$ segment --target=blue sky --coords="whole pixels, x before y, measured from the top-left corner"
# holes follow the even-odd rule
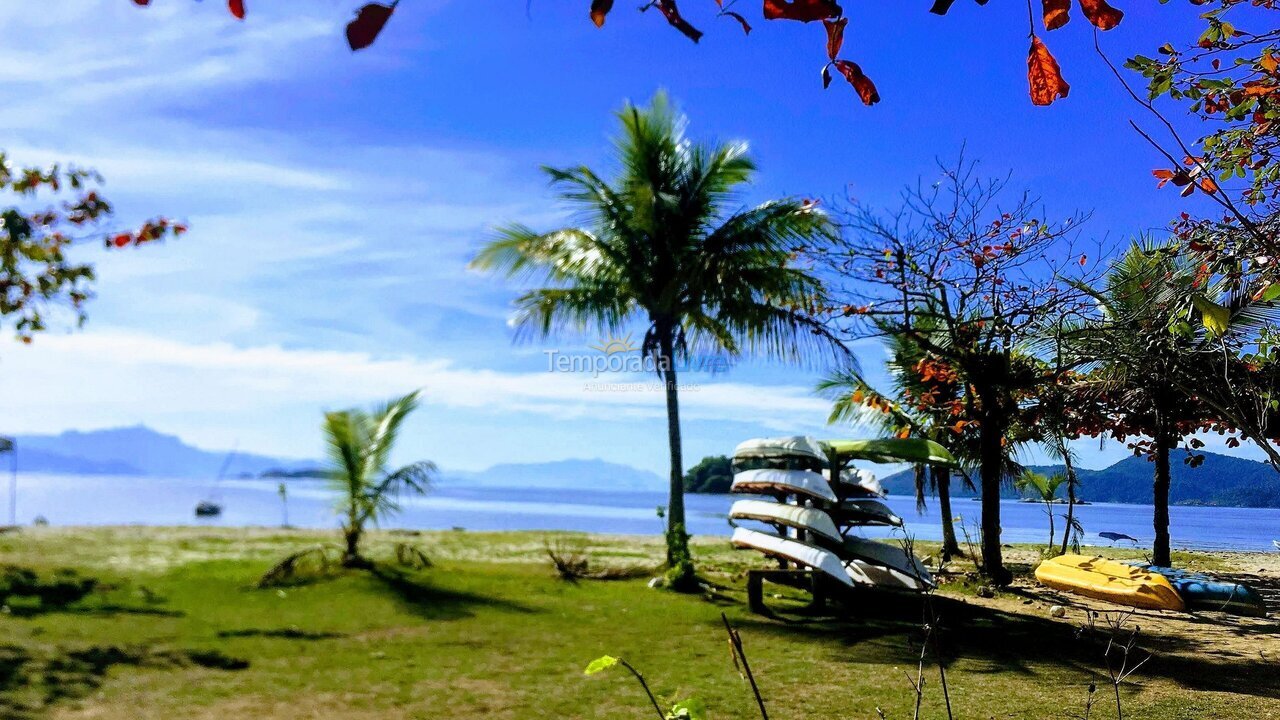
[[[1149,171],[1159,159],[1126,125],[1131,116],[1149,124],[1096,56],[1083,17],[1047,37],[1074,88],[1071,97],[1046,110],[1029,105],[1025,81],[1026,17],[1018,8],[957,3],[947,19],[925,13],[926,3],[847,3],[851,21],[845,53],[877,81],[884,102],[864,109],[846,86],[821,89],[821,26],[759,21],[751,38],[690,0],[686,13],[709,33],[697,47],[668,28],[656,13],[640,15],[621,3],[602,32],[585,20],[586,2],[533,2],[528,17],[518,4],[405,0],[377,45],[352,56],[341,32],[357,2],[250,3],[247,22],[232,21],[221,3],[158,0],[145,11],[121,0],[0,8],[7,40],[0,52],[0,138],[15,162],[70,160],[100,168],[124,223],[161,213],[190,221],[193,232],[178,242],[124,254],[85,249],[99,265],[100,283],[86,328],[60,327],[28,347],[0,344],[0,392],[7,433],[44,432],[144,423],[209,448],[230,447],[301,458],[320,454],[319,412],[424,387],[426,402],[406,434],[402,455],[469,470],[502,463],[593,456],[661,471],[666,457],[662,397],[657,391],[593,393],[582,376],[548,373],[545,349],[587,353],[596,336],[515,345],[506,322],[514,287],[467,271],[466,262],[500,222],[516,221],[547,229],[564,220],[537,168],[541,163],[608,166],[612,114],[625,98],[641,100],[666,87],[691,117],[691,134],[702,139],[748,139],[763,171],[749,198],[846,194],[877,204],[892,204],[901,185],[936,175],[935,158],[954,158],[962,146],[986,168],[1044,196],[1051,215],[1090,210],[1089,237],[1114,240],[1161,227],[1187,204],[1171,192],[1157,192]],[[684,398],[686,458],[727,451],[743,438],[765,434],[832,434],[808,371],[757,363],[717,377],[696,377]],[[1116,59],[1190,36],[1191,13],[1133,0],[1125,23],[1102,40]],[[1088,444],[1085,465],[1102,466],[1126,454],[1122,446]],[[865,365],[879,364],[878,349],[859,347]]]

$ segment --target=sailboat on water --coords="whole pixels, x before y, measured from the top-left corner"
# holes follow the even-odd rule
[[[215,481],[214,488],[206,499],[202,500],[195,506],[194,513],[196,517],[216,517],[221,515],[223,507],[218,498],[217,487],[223,478],[237,454],[237,450],[233,448],[225,458]]]

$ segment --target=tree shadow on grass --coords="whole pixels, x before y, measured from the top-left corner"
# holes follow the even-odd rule
[[[509,600],[439,587],[395,569],[382,566],[376,566],[368,572],[376,579],[410,612],[424,619],[435,620],[449,620],[473,617],[475,607],[486,607],[521,613],[534,613],[533,609]]]
[[[248,661],[223,654],[217,651],[164,649],[145,646],[117,646],[113,645],[66,648],[10,644],[0,646],[0,717],[15,720],[33,720],[44,715],[49,707],[60,701],[85,697],[99,688],[110,670],[119,666],[162,668],[200,667],[228,671],[240,670],[248,667]]]
[[[251,628],[219,631],[216,635],[220,638],[269,638],[314,641],[347,637],[342,633],[318,631],[309,631],[294,627],[289,628]]]
[[[1049,670],[1080,675],[1081,682],[1100,680],[1105,674],[1106,635],[1098,631],[1084,631],[1070,624],[1031,615],[1012,613],[943,596],[933,597],[933,609],[940,621],[939,645],[946,666],[962,658],[969,672],[1040,675]],[[797,624],[781,624],[755,616],[737,621],[739,626],[770,634],[803,637],[815,643],[832,645],[841,661],[895,666],[918,662],[924,607],[922,598],[895,597],[875,598],[869,595],[852,599],[840,616]],[[1154,656],[1133,679],[1164,678],[1188,689],[1231,693],[1280,699],[1280,684],[1275,683],[1275,663],[1266,659],[1237,657],[1229,661],[1211,659],[1203,653],[1204,644],[1188,633],[1139,634],[1138,647]],[[1133,618],[1128,627],[1141,626],[1142,616]]]

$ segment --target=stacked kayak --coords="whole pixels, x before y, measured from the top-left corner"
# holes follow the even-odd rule
[[[731,519],[755,521],[771,527],[772,533],[737,527],[731,541],[736,548],[754,550],[785,563],[812,570],[846,587],[916,592],[926,591],[936,585],[930,573],[918,560],[901,548],[852,534],[858,527],[902,527],[903,521],[881,499],[884,493],[876,476],[865,470],[845,467],[846,462],[828,444],[808,437],[758,438],[739,444],[733,456],[734,479],[731,491],[761,496],[734,502],[730,512]]]

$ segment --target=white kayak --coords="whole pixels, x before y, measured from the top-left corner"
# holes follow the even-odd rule
[[[829,513],[838,525],[886,525],[900,527],[905,523],[902,518],[896,515],[890,507],[879,500],[867,499],[852,499],[841,502],[838,507]]]
[[[829,515],[821,510],[793,505],[759,500],[739,500],[732,505],[729,515],[732,519],[752,520],[780,525],[806,531],[822,537],[834,543],[843,543],[844,541]]]
[[[921,581],[897,570],[860,560],[843,561],[833,552],[797,541],[743,528],[736,528],[730,541],[735,548],[755,550],[768,556],[792,562],[822,573],[848,587],[869,586],[887,590],[901,590],[918,591],[926,588]]]
[[[839,478],[836,484],[837,492],[843,497],[884,497],[886,493],[878,478],[871,471],[855,468],[846,468],[839,473]]]
[[[784,457],[801,455],[815,459],[825,464],[829,461],[825,449],[819,441],[807,436],[791,436],[787,437],[750,439],[741,443],[735,448],[734,457]]]
[[[825,477],[818,473],[807,470],[754,469],[735,473],[730,492],[773,492],[783,494],[801,495],[831,503],[838,503],[838,497]]]
[[[903,549],[890,544],[860,537],[852,536],[843,540],[844,556],[867,561],[908,577],[914,585],[923,586],[915,589],[931,588],[935,583],[929,571],[915,557],[910,555]]]
[[[742,549],[752,549],[769,556],[790,561],[819,571],[846,586],[853,587],[855,582],[840,559],[832,552],[796,541],[744,528],[736,528],[731,539],[733,546]]]
[[[866,578],[858,581],[886,590],[897,590],[915,592],[922,592],[932,588],[932,581],[926,583],[921,579],[895,569],[857,559],[847,562],[846,570],[851,576]]]

